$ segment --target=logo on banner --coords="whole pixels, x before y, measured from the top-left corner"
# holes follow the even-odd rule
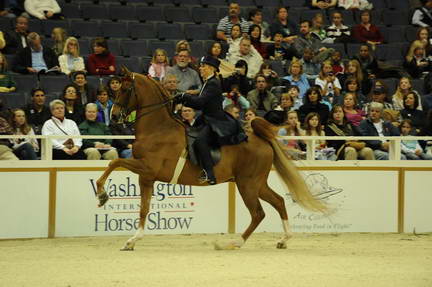
[[[195,198],[191,186],[176,184],[163,183],[157,182],[154,186],[150,207],[150,211],[146,219],[145,229],[151,231],[160,231],[175,230],[180,233],[186,233],[190,228],[194,218]],[[139,215],[141,207],[141,201],[139,185],[132,181],[130,177],[125,177],[122,182],[118,182],[110,178],[106,181],[105,190],[110,198],[101,211],[95,214],[94,229],[95,232],[109,232],[130,231],[138,229],[139,225]],[[89,179],[95,197],[97,192],[96,183],[94,179]]]
[[[291,228],[295,231],[340,231],[348,229],[353,225],[350,223],[332,222],[331,218],[325,215],[316,213],[307,212],[302,210],[297,212],[296,214],[292,216],[293,222]],[[336,198],[340,200],[343,190],[344,189],[331,186],[326,176],[320,173],[310,173],[305,178],[305,182],[312,194],[316,199],[325,201],[329,204],[331,199],[332,208],[337,208],[341,206],[333,206],[337,202]],[[285,198],[291,201],[292,204],[296,204],[295,200],[290,196],[292,195],[287,192]]]

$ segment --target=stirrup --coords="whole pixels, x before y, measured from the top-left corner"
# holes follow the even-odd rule
[[[207,183],[211,185],[215,185],[216,184],[216,180],[215,178],[211,179],[208,176],[208,174],[205,169],[202,169],[200,176],[198,179],[199,183],[202,184]]]

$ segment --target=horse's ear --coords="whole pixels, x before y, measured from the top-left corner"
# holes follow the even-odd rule
[[[121,74],[127,77],[130,77],[131,75],[131,73],[124,64],[123,66],[122,64],[121,69]]]

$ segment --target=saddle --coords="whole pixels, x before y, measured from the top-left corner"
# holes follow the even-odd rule
[[[187,148],[188,154],[187,159],[191,161],[194,164],[198,166],[202,167],[200,159],[199,160],[198,155],[195,151],[194,147],[194,143],[198,136],[201,130],[201,129],[205,126],[201,125],[196,127],[192,127],[190,126],[186,127],[187,137]],[[221,157],[221,153],[220,146],[213,146],[211,149],[211,155],[214,165],[215,165],[220,161]]]

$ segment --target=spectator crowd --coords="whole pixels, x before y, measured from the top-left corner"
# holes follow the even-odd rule
[[[225,110],[243,123],[246,131],[251,132],[250,122],[257,116],[263,117],[278,127],[280,136],[405,136],[401,143],[401,159],[418,160],[432,160],[432,141],[415,141],[409,136],[432,136],[432,39],[429,32],[432,22],[432,0],[412,1],[411,25],[414,33],[402,57],[393,61],[382,61],[377,55],[387,43],[387,38],[380,26],[374,24],[375,1],[357,0],[311,0],[304,3],[303,11],[311,18],[303,17],[298,21],[291,20],[289,7],[282,6],[275,8],[273,20],[268,23],[262,9],[251,7],[246,20],[238,1],[229,1],[226,14],[215,27],[214,38],[205,54],[197,55],[193,52],[191,42],[185,39],[177,40],[173,56],[163,48],[156,48],[150,61],[143,71],[133,71],[147,74],[157,80],[172,96],[182,93],[198,96],[204,82],[197,71],[200,56],[212,56],[220,61],[219,77],[225,97],[223,104]],[[121,124],[113,122],[110,117],[114,99],[122,92],[122,79],[116,62],[118,55],[110,51],[109,42],[105,37],[94,37],[91,41],[91,55],[82,56],[79,38],[68,35],[68,31],[60,25],[52,27],[51,45],[46,45],[43,36],[29,29],[29,21],[68,21],[56,0],[17,0],[0,2],[0,17],[12,19],[15,27],[0,32],[0,94],[12,97],[15,91],[30,90],[29,104],[11,108],[0,101],[0,135],[134,135],[134,112]],[[98,140],[69,138],[52,140],[53,159],[114,159],[118,157],[132,157],[132,140]],[[349,141],[328,140],[315,142],[316,158],[324,160],[389,159],[389,142],[384,140]],[[0,139],[0,160],[33,160],[39,158],[41,144],[36,139]],[[58,92],[59,97],[48,97],[45,88],[39,85],[32,87],[18,86],[14,79],[20,75],[33,75],[38,78],[49,76],[67,77],[70,81]],[[285,150],[293,159],[305,159],[305,143],[300,140],[282,140]],[[195,126],[198,111],[179,105],[172,110],[188,126]],[[93,86],[88,77],[100,77],[99,85]],[[390,86],[388,79],[398,80],[395,87]],[[413,83],[423,83],[420,91]],[[345,19],[348,15],[356,15],[351,19]]]

